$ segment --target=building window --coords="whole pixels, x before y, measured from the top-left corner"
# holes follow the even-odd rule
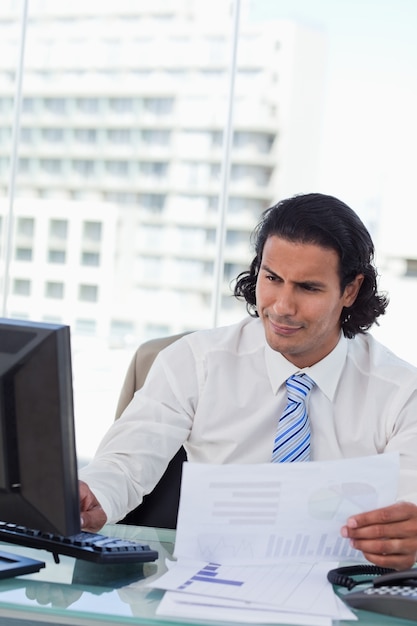
[[[89,114],[98,112],[99,108],[99,102],[98,98],[78,98],[76,102],[77,107],[80,112],[85,113],[89,113]]]
[[[148,130],[143,130],[141,134],[143,142],[150,145],[161,146],[168,146],[170,142],[171,132],[167,130],[151,129],[146,129]]]
[[[104,195],[104,199],[109,202],[120,204],[138,204],[138,199],[137,194],[133,193],[125,192],[106,192]]]
[[[17,231],[18,235],[32,238],[34,235],[35,223],[33,218],[25,218],[21,217],[23,218],[18,218],[17,223]]]
[[[95,162],[92,160],[83,159],[73,160],[73,168],[75,172],[83,176],[89,176],[93,174],[95,169]]]
[[[42,140],[49,143],[57,143],[62,142],[64,137],[64,133],[63,129],[59,128],[45,128],[41,130]]]
[[[111,110],[117,113],[129,113],[133,111],[133,98],[110,98],[109,105]]]
[[[17,247],[15,251],[15,259],[18,261],[32,261],[33,256],[33,252],[32,248],[22,247]]]
[[[40,166],[42,170],[46,173],[51,174],[57,174],[61,173],[62,169],[62,161],[59,159],[41,159],[40,162]]]
[[[134,334],[134,326],[133,322],[129,321],[121,320],[112,320],[111,325],[111,334],[118,337],[125,338],[130,336]]]
[[[83,225],[83,238],[85,241],[98,242],[101,240],[102,234],[102,222],[85,221]]]
[[[60,282],[53,282],[51,281],[46,283],[45,288],[45,297],[52,299],[64,299],[64,283]]]
[[[128,162],[123,160],[111,160],[106,162],[105,166],[106,168],[106,172],[114,176],[127,176],[128,172]]]
[[[85,302],[98,302],[98,285],[89,285],[83,284],[79,286],[79,300]]]
[[[36,105],[36,101],[34,98],[28,97],[24,97],[22,101],[22,112],[25,113],[31,113],[35,111]]]
[[[65,264],[66,260],[66,252],[63,250],[49,249],[48,254],[48,262],[52,264]]]
[[[84,128],[80,129],[74,129],[74,138],[81,143],[95,143],[97,140],[97,132],[95,129]]]
[[[34,128],[22,127],[20,130],[20,140],[22,143],[29,144],[33,143],[34,133]]]
[[[44,102],[44,106],[46,110],[52,113],[61,115],[66,113],[67,105],[67,101],[63,98],[45,98]]]
[[[162,178],[166,176],[168,168],[168,163],[164,162],[143,162],[139,164],[139,168],[140,174],[146,177],[155,178]]]
[[[138,203],[144,208],[153,212],[161,212],[165,204],[166,196],[161,194],[140,194],[138,199]]]
[[[14,295],[25,296],[30,296],[31,290],[31,281],[26,279],[15,279],[13,282],[13,293]]]
[[[82,252],[81,264],[84,266],[96,267],[99,266],[100,262],[100,256],[98,253],[88,252]]]
[[[111,143],[118,144],[127,144],[131,143],[132,134],[130,129],[109,129],[108,132],[108,139]]]
[[[49,223],[49,233],[50,237],[62,240],[66,240],[68,232],[68,221],[66,220],[55,219],[51,219]]]
[[[144,101],[144,107],[145,111],[158,115],[163,115],[172,113],[174,104],[174,98],[146,98]]]
[[[96,331],[96,324],[95,320],[91,319],[77,319],[75,322],[75,332],[82,334],[94,335]]]
[[[31,162],[29,158],[23,157],[19,157],[18,162],[18,170],[19,174],[26,174],[30,172]]]

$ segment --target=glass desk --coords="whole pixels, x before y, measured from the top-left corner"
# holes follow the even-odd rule
[[[46,552],[3,543],[0,549],[46,562],[46,567],[37,573],[0,581],[0,626],[19,626],[61,624],[76,626],[94,626],[136,624],[151,626],[160,626],[171,624],[175,621],[156,616],[155,612],[163,592],[145,587],[148,582],[157,577],[166,570],[165,561],[171,559],[174,546],[175,532],[170,530],[120,525],[108,525],[102,532],[108,535],[137,540],[147,543],[159,552],[159,560],[153,563],[120,565],[99,565],[62,556],[59,564],[55,564],[52,554]],[[356,624],[370,626],[409,625],[413,622],[389,618],[381,615],[358,611],[359,622],[334,622],[334,626],[352,626]],[[204,623],[187,621],[187,625]]]

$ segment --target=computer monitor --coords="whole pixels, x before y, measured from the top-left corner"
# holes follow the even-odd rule
[[[0,318],[0,520],[61,535],[72,535],[80,532],[79,496],[73,406],[70,330],[68,326]]]

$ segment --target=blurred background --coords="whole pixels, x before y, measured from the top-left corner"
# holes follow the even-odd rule
[[[233,280],[252,260],[250,234],[264,209],[289,195],[314,191],[337,195],[359,213],[375,240],[381,289],[388,292],[392,303],[373,334],[396,353],[417,365],[414,332],[406,327],[417,298],[416,198],[415,194],[417,130],[417,3],[413,0],[205,0],[72,0],[70,4],[51,0],[2,0],[0,7],[0,223],[2,316],[70,324],[72,339],[77,445],[79,457],[89,458],[114,417],[118,394],[129,362],[138,344],[150,338],[235,322],[246,314],[244,305],[232,298]]]

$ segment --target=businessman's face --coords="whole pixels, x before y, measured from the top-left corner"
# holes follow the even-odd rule
[[[359,275],[341,292],[338,268],[339,260],[337,252],[317,245],[289,241],[276,236],[270,236],[265,243],[260,270],[257,278],[256,295],[257,310],[264,327],[266,339],[271,348],[282,353],[285,358],[300,368],[311,366],[329,354],[339,340],[341,326],[340,318],[343,307],[349,307],[354,303],[363,280],[363,276]]]

